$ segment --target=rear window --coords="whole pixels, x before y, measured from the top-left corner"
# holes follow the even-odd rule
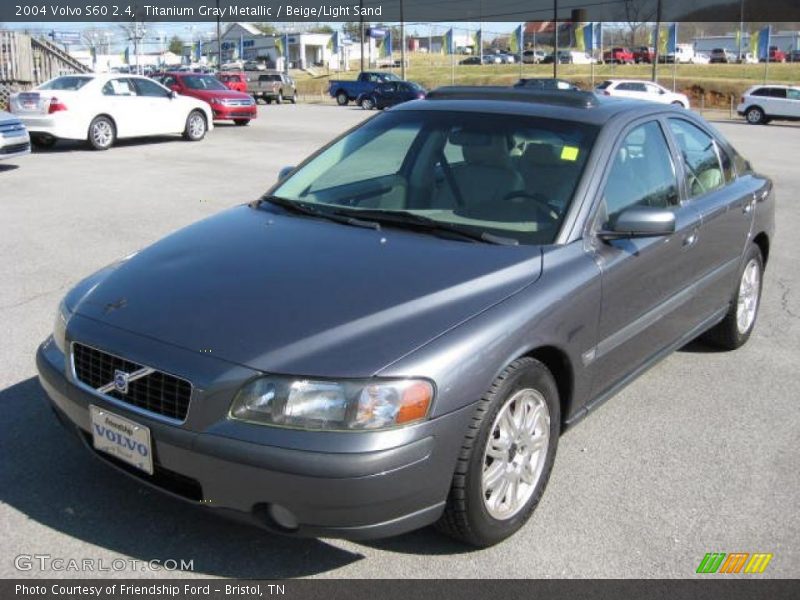
[[[54,79],[39,86],[39,89],[44,90],[69,90],[73,91],[78,90],[91,81],[94,77],[86,76],[62,76]]]

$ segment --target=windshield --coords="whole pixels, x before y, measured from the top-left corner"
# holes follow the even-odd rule
[[[597,133],[597,127],[580,123],[522,116],[454,111],[399,111],[382,114],[341,138],[311,159],[273,191],[273,195],[293,201],[314,204],[319,209],[350,213],[357,217],[360,210],[370,220],[378,220],[381,214],[396,216],[411,213],[442,223],[467,228],[479,235],[485,233],[512,239],[524,244],[545,244],[553,242],[570,203]]]
[[[56,78],[41,85],[38,89],[45,90],[69,90],[74,91],[79,89],[91,81],[94,77],[86,76],[62,76]]]
[[[190,89],[203,90],[218,90],[227,91],[227,89],[219,80],[212,76],[202,75],[183,76],[183,82],[186,87]]]

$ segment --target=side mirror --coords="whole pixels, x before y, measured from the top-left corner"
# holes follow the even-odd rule
[[[179,91],[179,87],[177,85],[173,85],[169,87],[173,92],[174,93],[178,94],[176,93]]]
[[[285,179],[295,168],[295,166],[285,166],[279,170],[278,181],[281,181]]]
[[[178,94],[177,91],[175,91],[174,89],[169,92],[169,97],[170,99],[174,99],[177,98]]]
[[[675,232],[675,213],[669,209],[649,207],[634,207],[625,210],[609,223],[604,230],[598,232],[598,237],[605,240],[624,238],[647,237],[665,236]]]

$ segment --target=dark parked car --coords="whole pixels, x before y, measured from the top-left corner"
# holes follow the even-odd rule
[[[330,96],[336,99],[338,105],[343,106],[347,105],[351,101],[355,101],[360,97],[373,91],[379,84],[392,81],[401,81],[397,74],[375,71],[360,72],[356,80],[352,81],[348,80],[331,80],[329,83],[329,88],[328,92]]]
[[[67,294],[58,310],[54,332],[38,349],[37,362],[41,381],[61,422],[95,455],[133,477],[187,500],[289,535],[365,538],[393,535],[437,522],[442,530],[472,545],[489,546],[513,534],[527,521],[546,487],[561,434],[664,356],[698,336],[729,350],[745,344],[754,328],[774,224],[772,185],[696,114],[667,105],[602,97],[586,92],[546,92],[507,88],[445,88],[380,114],[347,133],[289,172],[261,199],[196,223],[84,279]]]
[[[480,56],[471,56],[459,61],[459,65],[479,65],[483,64]]]
[[[421,99],[425,97],[427,91],[422,87],[414,82],[402,81],[395,82],[393,81],[378,85],[372,92],[363,95],[357,99],[357,104],[366,110],[376,109],[382,109],[412,100]]]
[[[549,77],[544,77],[540,78],[523,78],[513,85],[514,88],[522,88],[540,90],[558,90],[579,91],[580,89],[577,85],[566,80]]]

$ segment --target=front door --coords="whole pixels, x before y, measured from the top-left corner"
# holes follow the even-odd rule
[[[700,217],[692,206],[680,204],[678,172],[661,123],[656,119],[635,124],[623,133],[614,154],[602,194],[600,208],[594,227],[600,230],[628,207],[649,206],[673,210],[676,218],[676,232],[666,236],[594,241],[596,261],[602,272],[601,314],[596,347],[584,358],[584,362],[593,366],[594,395],[602,394],[651,357],[683,336],[689,328],[692,317],[691,290],[696,249],[694,245]]]

